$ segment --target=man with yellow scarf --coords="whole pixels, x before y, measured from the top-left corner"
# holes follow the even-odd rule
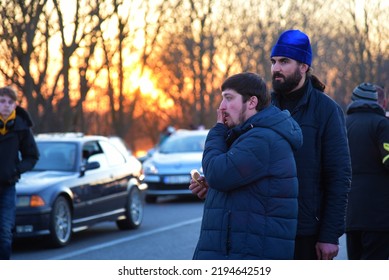
[[[12,231],[15,223],[16,203],[16,192],[15,185],[22,173],[32,169],[39,158],[39,152],[31,130],[32,122],[28,112],[16,104],[17,98],[16,92],[10,87],[2,87],[0,90],[0,153],[1,157],[0,166],[0,259],[4,260],[10,259],[12,248]]]

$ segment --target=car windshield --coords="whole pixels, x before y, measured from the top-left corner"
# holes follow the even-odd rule
[[[61,171],[72,171],[75,169],[76,161],[76,143],[52,142],[37,142],[38,148],[40,153],[40,157],[38,161],[33,170],[38,171],[46,170]]]
[[[203,152],[205,143],[206,135],[183,135],[179,137],[169,137],[162,145],[159,150],[160,153],[178,153],[199,152]]]

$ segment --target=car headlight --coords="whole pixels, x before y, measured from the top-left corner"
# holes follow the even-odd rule
[[[148,174],[157,174],[158,172],[158,168],[152,163],[148,163],[150,164],[145,164],[143,168],[143,172],[145,175]]]
[[[17,199],[16,206],[19,207],[40,207],[45,205],[44,199],[37,195],[33,195],[31,196],[18,196]]]

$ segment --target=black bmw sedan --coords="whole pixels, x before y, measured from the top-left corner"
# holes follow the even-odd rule
[[[63,133],[61,134],[44,134],[35,136],[40,153],[40,158],[33,170],[23,174],[16,186],[17,192],[17,204],[15,234],[16,238],[46,235],[51,245],[56,247],[65,246],[71,239],[72,233],[85,229],[96,223],[104,221],[115,221],[119,229],[124,230],[137,228],[142,224],[144,201],[144,192],[148,185],[142,182],[142,165],[135,157],[123,152],[110,142],[108,138],[101,136],[87,136],[77,133]]]

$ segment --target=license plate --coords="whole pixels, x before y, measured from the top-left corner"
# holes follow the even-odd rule
[[[165,176],[164,179],[164,183],[167,184],[181,184],[188,183],[189,185],[190,180],[190,176],[188,175],[178,175],[176,176]]]

